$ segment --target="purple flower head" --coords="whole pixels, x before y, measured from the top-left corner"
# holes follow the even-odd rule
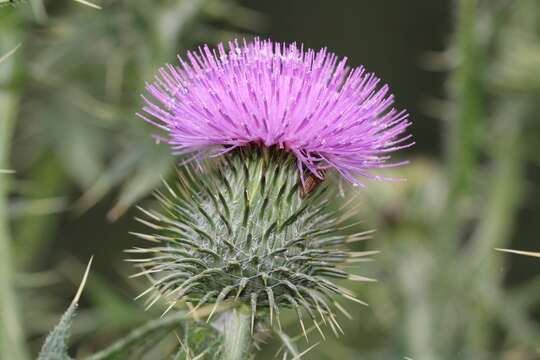
[[[268,40],[255,39],[251,42],[229,42],[228,49],[220,43],[215,51],[205,45],[196,52],[187,52],[188,63],[179,57],[180,67],[169,65],[161,69],[153,84],[147,84],[146,89],[157,101],[153,102],[143,96],[146,105],[142,110],[154,119],[138,114],[142,118],[167,132],[168,136],[165,140],[171,145],[175,155],[192,153],[190,160],[206,155],[219,156],[237,147],[255,143],[268,147],[275,146],[295,154],[303,182],[303,172],[306,168],[318,177],[322,177],[321,170],[333,168],[354,184],[363,185],[358,176],[379,179],[385,179],[368,173],[368,169],[397,166],[407,162],[387,163],[390,158],[389,153],[413,145],[405,131],[411,123],[405,110],[399,111],[392,107],[394,100],[387,85],[379,86],[380,79],[362,67],[350,68],[346,65],[347,58],[340,59],[325,48],[321,50],[304,49],[303,45],[274,43]]]

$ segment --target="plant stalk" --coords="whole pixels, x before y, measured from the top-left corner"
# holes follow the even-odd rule
[[[472,190],[473,180],[476,175],[476,166],[479,149],[478,139],[479,127],[484,114],[483,103],[483,93],[481,84],[482,46],[478,38],[477,23],[479,13],[478,6],[479,0],[458,0],[457,5],[457,24],[455,46],[461,62],[459,68],[455,71],[450,84],[456,109],[449,120],[449,125],[447,143],[448,192],[441,225],[441,236],[437,236],[442,241],[441,248],[445,254],[454,249],[448,247],[456,246],[461,226],[461,213],[460,209],[465,199],[469,196]]]
[[[0,174],[0,335],[0,359],[23,360],[29,359],[25,345],[22,322],[19,316],[18,305],[14,288],[11,240],[8,217],[8,196],[12,174]],[[19,91],[12,83],[16,75],[16,68],[17,54],[5,58],[0,64],[0,169],[9,169],[9,163],[11,140],[18,111],[19,99]],[[8,15],[0,16],[0,31],[3,35],[0,39],[0,54],[6,54],[17,45],[18,37],[17,24],[13,20],[13,16]]]
[[[242,306],[228,311],[223,315],[224,325],[223,333],[224,341],[224,351],[223,360],[243,360],[247,358],[249,347],[250,349],[251,337],[250,331],[251,317],[251,313],[247,306]]]

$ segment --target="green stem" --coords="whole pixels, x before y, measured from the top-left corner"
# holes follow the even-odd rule
[[[470,242],[470,253],[473,258],[480,259],[484,262],[490,262],[487,260],[495,260],[495,256],[487,256],[492,252],[494,247],[504,247],[511,231],[523,186],[523,175],[525,159],[525,141],[526,137],[523,131],[524,121],[530,113],[529,99],[512,99],[504,102],[496,108],[497,117],[495,118],[496,126],[493,138],[497,139],[492,152],[493,163],[491,176],[492,180],[483,218],[472,237],[473,241]],[[497,272],[497,278],[502,277],[502,272]]]
[[[528,100],[512,99],[505,101],[497,108],[496,129],[493,138],[497,139],[492,152],[493,168],[490,176],[493,180],[490,185],[483,217],[475,231],[468,246],[465,259],[472,264],[476,264],[474,271],[475,276],[471,278],[470,287],[477,290],[480,307],[469,320],[470,324],[468,330],[471,334],[465,337],[473,350],[488,350],[493,329],[489,320],[494,317],[504,304],[500,303],[502,295],[494,296],[500,292],[501,283],[504,275],[499,269],[503,268],[502,255],[496,255],[493,249],[497,247],[505,247],[512,229],[521,194],[524,163],[524,137],[522,131],[523,123],[529,112]]]
[[[8,217],[8,197],[11,175],[5,174],[0,174],[0,335],[0,359],[25,360],[28,356],[25,346],[22,322],[19,317],[18,304],[14,289],[12,261],[11,241]],[[16,86],[10,84],[14,79],[16,72],[16,62],[17,56],[13,55],[3,61],[0,65],[0,169],[9,169],[9,163],[11,140],[18,111],[19,97],[19,92]],[[0,53],[5,54],[16,46],[18,39],[17,24],[14,25],[13,16],[0,16],[0,24],[8,26],[0,26],[0,31],[2,35],[0,43]]]
[[[456,109],[449,123],[449,136],[447,145],[448,179],[448,193],[441,226],[441,236],[437,236],[443,244],[442,248],[444,253],[448,253],[449,247],[456,245],[460,226],[460,206],[465,198],[470,194],[475,173],[478,150],[477,138],[479,125],[483,116],[483,96],[481,85],[482,47],[479,43],[477,34],[478,0],[459,0],[455,46],[461,63],[451,79],[451,92],[454,98]]]
[[[247,358],[249,348],[251,341],[250,329],[251,313],[247,306],[244,306],[227,311],[223,314],[224,326],[223,334],[224,340],[224,349],[223,360],[242,360]]]

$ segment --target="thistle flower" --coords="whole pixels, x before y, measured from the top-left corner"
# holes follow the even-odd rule
[[[368,173],[368,169],[396,166],[406,162],[388,163],[389,153],[412,145],[410,136],[403,133],[411,123],[405,110],[399,111],[391,107],[394,101],[387,85],[379,87],[379,78],[360,67],[351,69],[346,64],[347,58],[341,59],[324,49],[317,52],[294,44],[283,44],[257,39],[250,43],[229,42],[227,51],[224,44],[219,44],[216,52],[205,45],[196,52],[188,52],[189,63],[179,58],[181,67],[169,65],[159,71],[154,84],[147,84],[147,90],[155,99],[155,103],[143,96],[146,105],[142,110],[153,118],[138,114],[142,118],[162,129],[168,134],[164,140],[170,144],[174,155],[193,153],[190,159],[198,159],[205,155],[216,156],[224,154],[236,148],[254,143],[267,147],[275,146],[295,154],[303,183],[305,168],[321,180],[325,169],[333,168],[354,184],[363,185],[358,176],[388,180]]]
[[[346,247],[348,243],[368,238],[369,232],[351,233],[355,225],[338,206],[330,206],[329,184],[319,185],[327,169],[334,168],[352,183],[362,185],[359,176],[382,178],[367,173],[367,169],[400,165],[388,162],[390,152],[412,145],[404,133],[409,124],[407,112],[391,108],[393,101],[387,86],[378,87],[379,79],[362,68],[348,69],[345,61],[324,49],[318,52],[300,47],[255,39],[252,43],[231,42],[227,51],[222,43],[215,52],[204,46],[196,53],[188,53],[189,64],[180,59],[181,67],[167,66],[147,89],[157,104],[144,97],[146,104],[140,117],[164,130],[176,156],[192,153],[187,161],[196,159],[202,167],[195,172],[190,165],[179,168],[179,180],[166,185],[167,194],[157,193],[163,211],[142,210],[147,218],[139,220],[152,229],[153,234],[135,234],[156,244],[149,248],[134,248],[131,252],[151,256],[134,259],[142,269],[138,274],[152,278],[152,286],[141,295],[157,290],[149,305],[164,297],[170,304],[169,309],[179,302],[186,301],[198,307],[211,303],[215,311],[224,301],[250,307],[252,329],[256,319],[268,315],[271,323],[283,307],[295,309],[303,328],[303,313],[314,319],[318,316],[336,332],[340,330],[332,306],[334,293],[361,303],[350,291],[331,282],[330,278],[369,281],[373,280],[344,270],[352,263],[362,261],[375,251],[351,252]]]

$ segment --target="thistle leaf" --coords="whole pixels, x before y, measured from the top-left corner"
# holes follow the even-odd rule
[[[71,359],[67,354],[67,345],[70,333],[70,326],[77,307],[77,303],[72,303],[60,319],[60,321],[48,336],[41,350],[37,359],[40,360],[58,360]]]
[[[88,277],[93,258],[90,258],[89,262],[86,268],[83,278],[76,294],[71,304],[61,318],[59,322],[48,336],[38,356],[37,360],[61,360],[70,359],[67,353],[68,342],[70,334],[70,327],[77,308],[77,304]]]
[[[91,356],[86,358],[86,360],[104,360],[125,359],[140,346],[144,344],[148,345],[152,345],[162,340],[164,335],[180,325],[188,317],[183,313],[179,313],[167,318],[152,321],[134,330],[124,338],[120,339],[101,351]]]

